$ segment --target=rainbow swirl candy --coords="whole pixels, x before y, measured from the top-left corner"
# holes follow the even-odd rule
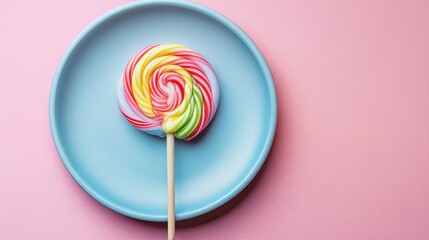
[[[118,102],[120,110],[129,122],[137,128],[147,133],[163,137],[167,134],[174,133],[176,138],[189,140],[198,135],[208,124],[213,117],[217,108],[219,99],[219,85],[213,69],[207,61],[199,54],[193,50],[184,46],[171,44],[149,46],[136,53],[127,64],[118,88]]]

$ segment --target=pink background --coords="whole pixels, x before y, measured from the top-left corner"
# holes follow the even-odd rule
[[[177,231],[177,239],[322,239],[366,239],[412,240],[429,239],[429,2],[424,0],[400,1],[387,0],[325,1],[310,0],[256,1],[201,0],[200,2],[222,13],[240,25],[255,41],[265,55],[273,73],[278,92],[279,122],[275,142],[265,167],[245,193],[222,209],[197,220],[181,224]],[[59,59],[73,39],[84,27],[101,14],[126,2],[122,0],[97,1],[69,0],[29,1],[1,0],[0,7],[0,75],[2,93],[0,97],[0,239],[166,239],[166,230],[163,225],[133,220],[110,211],[91,198],[75,183],[61,163],[50,135],[48,116],[48,100],[51,80]]]

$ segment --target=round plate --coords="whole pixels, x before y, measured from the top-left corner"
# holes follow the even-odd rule
[[[218,110],[212,122],[198,138],[190,142],[176,140],[175,152],[176,170],[176,216],[178,220],[194,217],[214,209],[231,199],[249,183],[261,167],[269,151],[275,132],[277,112],[275,89],[269,69],[262,55],[250,38],[237,26],[219,13],[197,4],[183,1],[163,1],[145,2],[137,1],[118,8],[104,15],[88,26],[75,40],[65,54],[58,67],[53,81],[50,98],[50,119],[52,135],[63,163],[74,179],[88,194],[107,207],[122,214],[139,219],[153,221],[163,221],[167,220],[166,155],[166,144],[164,139],[148,135],[132,127],[119,111],[116,98],[116,88],[126,63],[137,51],[148,45],[159,43],[173,43],[185,45],[197,51],[210,62],[217,74],[220,86],[220,101]]]

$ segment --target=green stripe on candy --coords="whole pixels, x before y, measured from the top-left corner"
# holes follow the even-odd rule
[[[180,139],[183,139],[190,135],[197,127],[199,122],[201,118],[202,106],[203,106],[202,101],[203,103],[202,95],[199,86],[195,83],[194,82],[193,91],[194,89],[193,94],[191,102],[193,102],[195,105],[192,110],[191,118],[189,120],[186,124],[175,133],[175,136]]]

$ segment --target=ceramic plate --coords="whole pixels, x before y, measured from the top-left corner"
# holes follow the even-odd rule
[[[250,182],[262,165],[268,153],[274,136],[277,114],[275,89],[269,69],[261,53],[249,37],[236,25],[219,13],[197,4],[183,1],[154,1],[150,2],[136,1],[109,12],[88,26],[77,38],[66,52],[57,69],[52,86],[50,100],[50,120],[52,134],[59,154],[65,166],[75,180],[88,194],[107,207],[122,214],[139,219],[153,221],[167,221],[166,162],[165,139],[148,135],[133,128],[119,112],[116,97],[116,88],[127,61],[139,50],[151,44],[164,43],[173,43],[185,45],[197,51],[210,62],[217,74],[220,86],[220,100],[218,110],[212,122],[199,138],[190,142],[177,140],[175,148],[176,182],[176,215],[178,220],[191,218],[215,209],[235,196]]]

